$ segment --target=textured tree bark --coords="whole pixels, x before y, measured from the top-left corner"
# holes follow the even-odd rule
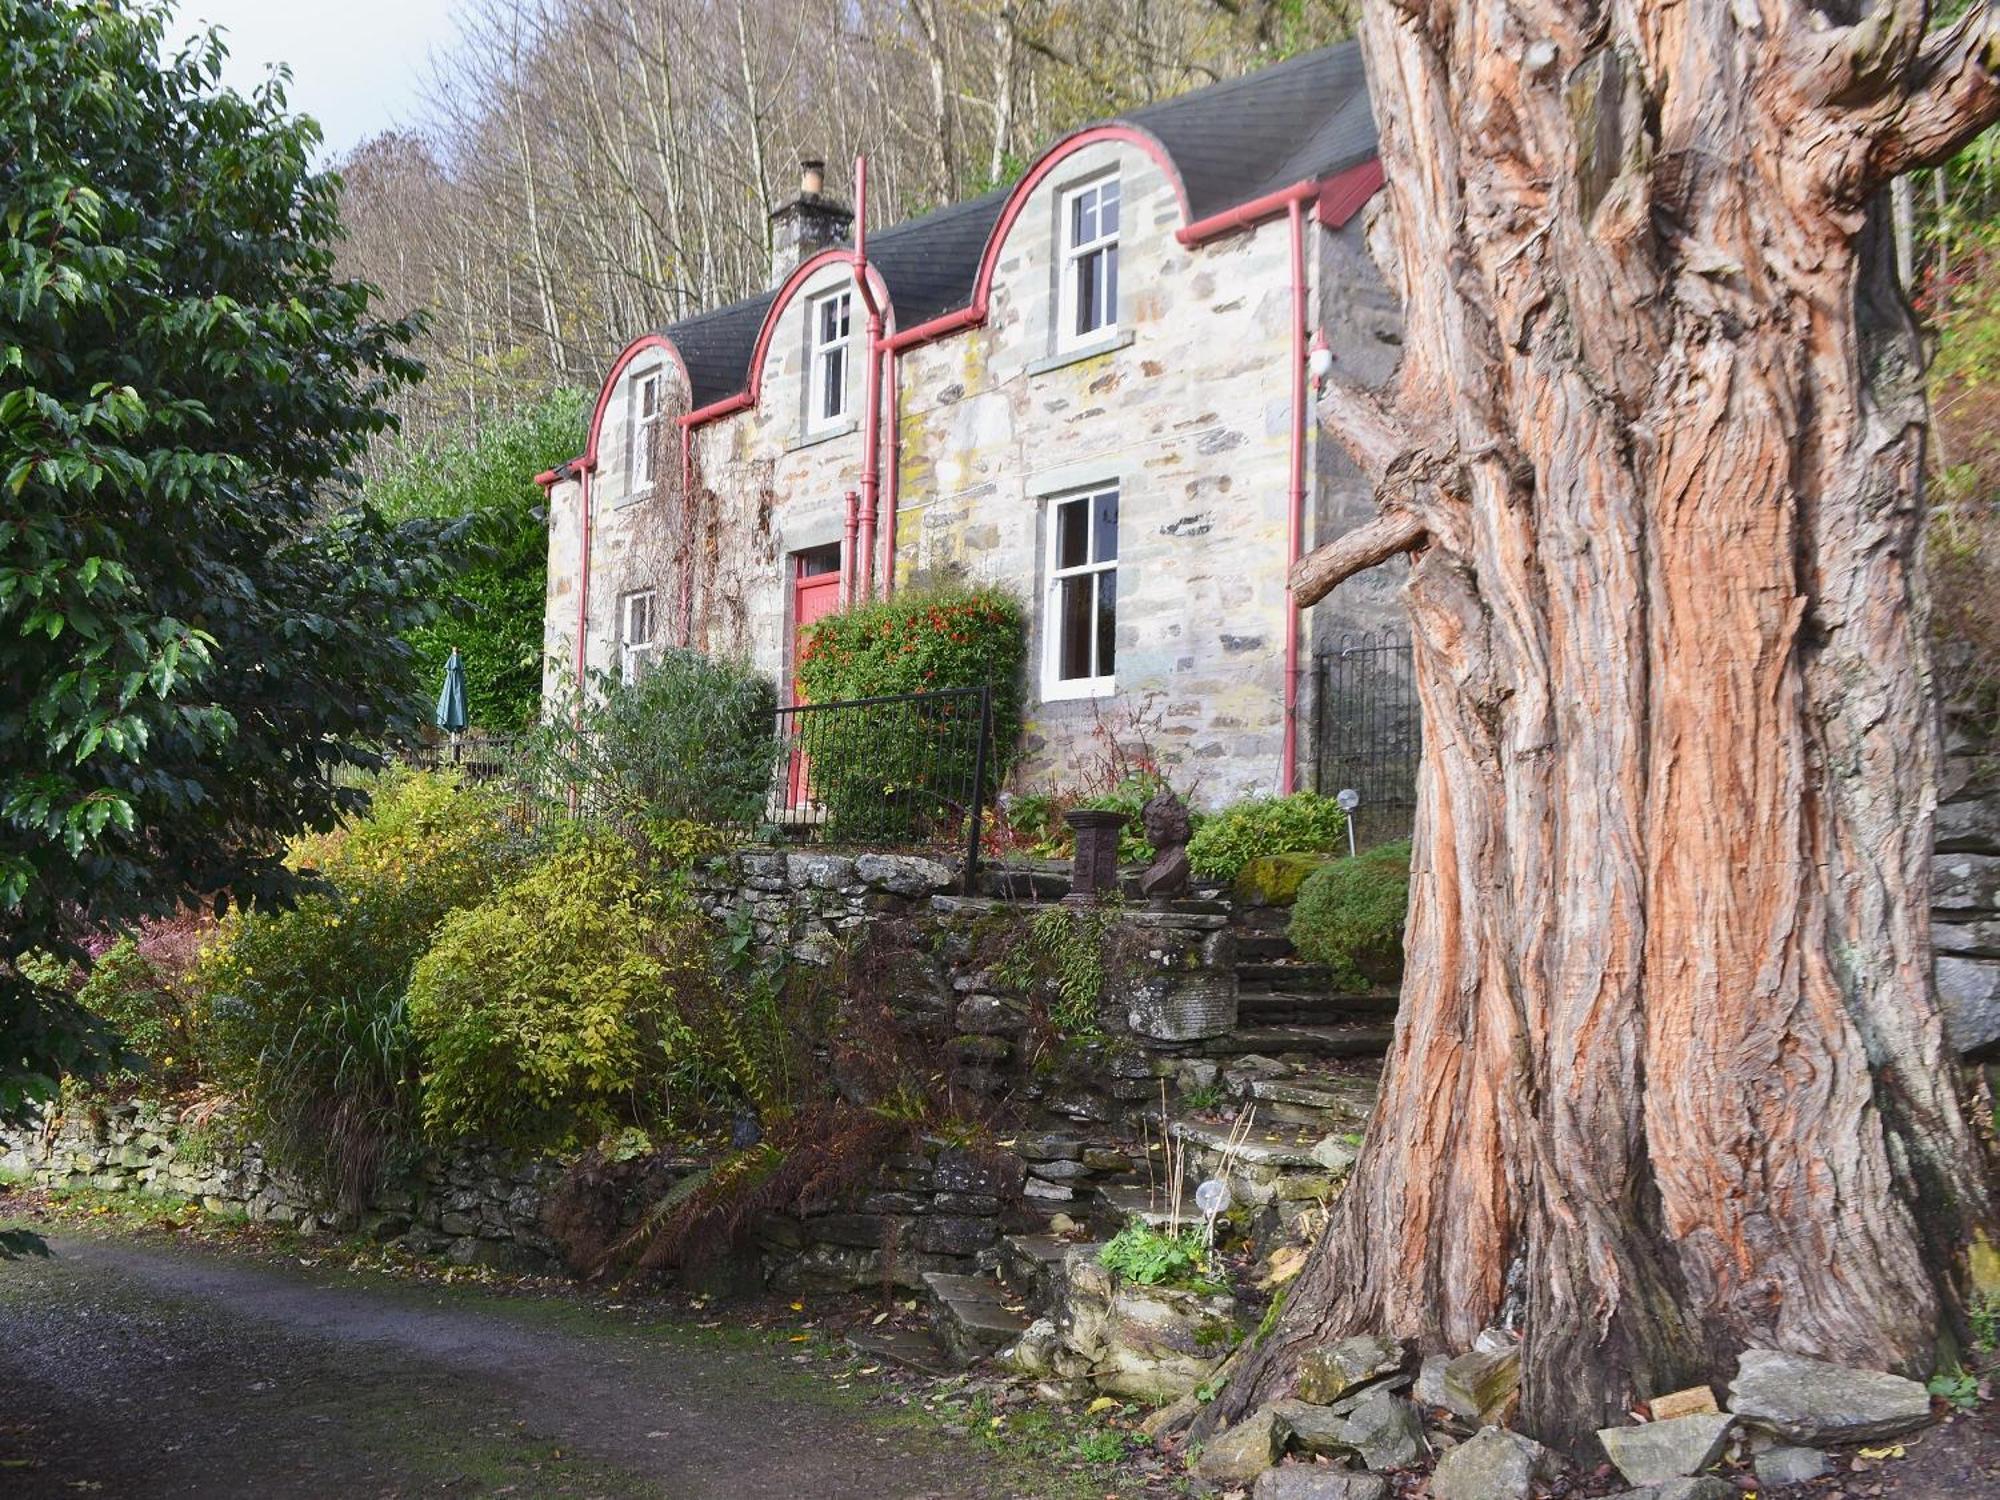
[[[1924,1371],[1958,1305],[1956,1255],[1992,1210],[1931,995],[1927,908],[1935,752],[1918,558],[1923,401],[1918,354],[1879,200],[1891,173],[1947,153],[2000,111],[2000,28],[1991,5],[1928,37],[1922,4],[1876,5],[1868,16],[1789,1],[1368,0],[1362,26],[1383,150],[1407,353],[1392,387],[1379,395],[1335,385],[1321,415],[1375,479],[1383,517],[1300,563],[1302,604],[1358,569],[1403,551],[1424,735],[1406,982],[1381,1099],[1352,1181],[1273,1333],[1247,1354],[1198,1425],[1205,1432],[1288,1389],[1302,1349],[1365,1328],[1459,1351],[1490,1324],[1523,1335],[1522,1426],[1572,1450],[1649,1395],[1733,1373],[1736,1352],[1763,1344],[1872,1367]]]

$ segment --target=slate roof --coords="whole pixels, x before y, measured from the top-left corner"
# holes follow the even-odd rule
[[[1123,113],[1108,121],[1144,129],[1159,141],[1178,172],[1187,196],[1190,221],[1201,220],[1297,183],[1326,178],[1374,158],[1378,149],[1359,48],[1351,42],[1313,51],[1257,72]],[[981,259],[1012,188],[1003,188],[870,235],[868,257],[889,291],[898,327],[906,328],[970,305]],[[688,368],[694,406],[701,407],[747,389],[749,360],[775,293],[770,291],[673,323],[660,331],[674,342]]]

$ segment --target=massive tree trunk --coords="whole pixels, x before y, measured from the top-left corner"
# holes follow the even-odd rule
[[[1774,0],[1368,0],[1362,31],[1382,137],[1393,266],[1406,311],[1404,363],[1389,391],[1334,385],[1321,416],[1376,479],[1381,517],[1300,563],[1302,605],[1358,569],[1404,553],[1424,744],[1406,983],[1381,1100],[1352,1182],[1273,1333],[1243,1358],[1205,1430],[1287,1389],[1300,1350],[1350,1331],[1378,1330],[1461,1351],[1489,1324],[1523,1333],[1523,1427],[1573,1450],[1644,1397],[1731,1372],[1742,1347],[1774,1346],[1867,1366],[1924,1371],[1957,1307],[1955,1256],[1991,1208],[1931,994],[1927,908],[1935,752],[1918,559],[1923,398],[1915,333],[1897,285],[1881,190],[1897,172],[1943,157],[2000,110],[2000,27],[1990,6],[1928,36],[1925,5]]]

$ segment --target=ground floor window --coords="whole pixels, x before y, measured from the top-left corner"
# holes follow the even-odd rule
[[[654,643],[655,615],[655,590],[628,592],[621,597],[619,616],[619,667],[621,680],[628,684],[634,681],[642,669]]]
[[[1047,584],[1042,625],[1044,644],[1042,697],[1051,698],[1091,696],[1112,689],[1115,667],[1119,489],[1113,484],[1051,498],[1047,518]]]

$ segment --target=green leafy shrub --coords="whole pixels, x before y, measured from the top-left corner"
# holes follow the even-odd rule
[[[534,723],[540,702],[547,552],[545,497],[532,477],[579,452],[588,401],[580,390],[558,390],[516,416],[481,421],[466,440],[405,442],[391,450],[382,473],[367,486],[366,498],[392,520],[469,518],[473,547],[457,569],[432,587],[437,601],[450,615],[405,632],[433,692],[452,649],[462,652],[470,723],[486,730],[513,731]]]
[[[1127,821],[1119,832],[1118,860],[1121,865],[1151,864],[1156,852],[1146,839],[1140,814],[1147,800],[1169,785],[1158,772],[1131,772],[1107,790],[1091,793],[1028,793],[1011,798],[1006,815],[1010,829],[1032,856],[1068,859],[1074,855],[1074,836],[1062,816],[1070,810],[1113,811],[1125,814]]]
[[[184,969],[178,970],[161,956],[159,939],[151,934],[123,937],[95,959],[76,996],[78,1003],[116,1029],[127,1055],[121,1067],[98,1086],[119,1091],[142,1078],[156,1092],[175,1093],[195,1085],[199,1075],[197,1006]],[[183,921],[191,927],[198,920],[191,917]]]
[[[410,978],[410,1018],[424,1061],[422,1120],[426,1136],[441,1143],[470,1138],[516,1149],[561,1149],[592,1142],[624,1125],[644,1123],[663,1114],[670,1088],[691,1063],[690,1033],[682,1018],[683,990],[714,987],[710,934],[694,906],[659,884],[627,841],[608,834],[578,830],[558,851],[481,905],[451,914]]]
[[[369,815],[330,834],[295,841],[289,860],[316,885],[289,911],[231,913],[192,976],[205,1017],[205,1058],[220,1081],[244,1095],[251,1130],[278,1159],[354,1204],[366,1195],[396,1151],[414,1138],[416,1069],[404,997],[411,970],[451,911],[482,901],[526,865],[532,845],[509,819],[498,793],[460,785],[450,774],[394,773],[376,783]]]
[[[1411,847],[1406,840],[1363,851],[1357,858],[1331,860],[1306,879],[1299,891],[1287,933],[1300,956],[1330,967],[1337,987],[1353,989],[1396,982],[1401,976],[1403,931],[1407,916]]]
[[[700,831],[721,826],[753,826],[763,821],[779,759],[773,719],[777,696],[771,680],[744,663],[663,647],[631,684],[600,674],[591,702],[579,713],[560,708],[530,739],[531,775],[540,794],[566,806],[572,789],[587,789],[586,811],[643,836],[657,852],[677,863],[709,850],[714,840],[703,840]]]
[[[813,623],[801,651],[798,680],[806,701],[820,703],[984,686],[991,688],[994,739],[987,767],[987,795],[997,787],[1018,739],[1025,635],[1020,605],[1010,596],[996,589],[917,589]],[[963,816],[957,804],[971,780],[977,739],[971,728],[977,704],[956,701],[944,704],[883,705],[864,713],[803,716],[813,799],[826,809],[835,832],[843,837],[889,839],[922,835]]]
[[[1203,820],[1188,846],[1189,865],[1198,877],[1225,882],[1233,881],[1251,859],[1272,854],[1329,852],[1336,848],[1346,829],[1345,816],[1335,801],[1312,792],[1300,792],[1284,797],[1251,799],[1231,806]]]
[[[1173,1234],[1136,1220],[1118,1232],[1099,1252],[1098,1260],[1105,1268],[1139,1284],[1167,1286],[1204,1291],[1217,1289],[1220,1284],[1211,1264],[1204,1236],[1199,1229],[1185,1228]]]

